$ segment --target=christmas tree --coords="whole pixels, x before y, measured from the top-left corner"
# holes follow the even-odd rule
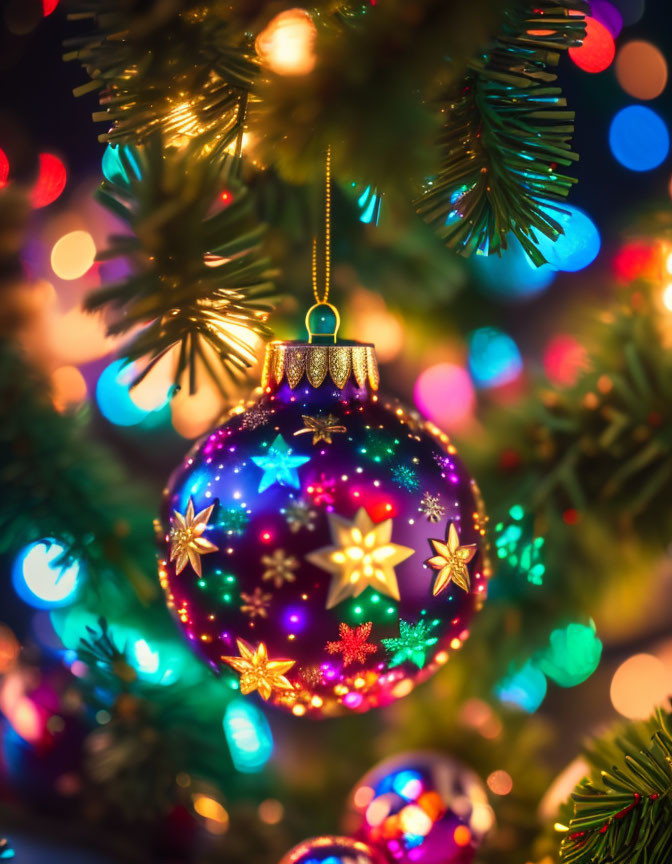
[[[672,458],[672,249],[665,10],[633,0],[366,0],[310,3],[81,0],[7,3],[3,15],[3,111],[0,115],[0,435],[0,560],[5,577],[0,604],[0,859],[257,864],[664,864],[672,858],[672,678],[669,601]]]

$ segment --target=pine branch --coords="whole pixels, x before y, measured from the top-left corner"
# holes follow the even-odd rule
[[[69,0],[70,20],[93,22],[93,29],[86,34],[66,40],[66,60],[78,59],[91,78],[91,82],[77,89],[76,96],[99,88],[102,111],[94,115],[94,119],[105,123],[111,128],[100,136],[101,141],[139,144],[160,131],[166,140],[178,143],[199,136],[222,151],[242,135],[246,102],[257,71],[250,36],[230,25],[231,14],[225,3],[188,0],[174,3],[104,0]]]
[[[76,682],[90,707],[110,713],[110,722],[90,733],[87,741],[85,767],[87,778],[104,803],[130,824],[162,817],[180,800],[182,792],[176,781],[179,774],[188,773],[195,783],[206,782],[231,795],[238,785],[221,725],[223,709],[235,694],[227,679],[217,679],[208,668],[189,656],[192,668],[186,669],[171,683],[146,681],[126,650],[118,647],[112,628],[101,617],[97,628],[87,627],[87,636],[81,640],[78,656],[86,664],[88,672]],[[189,648],[178,639],[171,656],[173,662],[180,662],[180,653],[188,654]]]
[[[387,195],[412,201],[423,178],[435,172],[437,165],[436,138],[441,122],[431,102],[448,85],[459,87],[469,58],[494,37],[506,0],[473,0],[468,4],[439,0],[387,0],[383,3],[353,2],[346,0],[329,13],[321,9],[313,17],[317,28],[315,69],[307,75],[283,76],[263,68],[254,91],[259,100],[250,116],[251,134],[263,162],[274,165],[286,180],[301,183],[322,177],[325,148],[331,144],[334,174],[347,183],[353,180],[376,187]],[[330,4],[312,2],[308,8]]]
[[[201,151],[196,143],[182,151],[163,147],[155,137],[142,149],[119,152],[128,180],[105,181],[97,194],[101,203],[130,226],[133,235],[112,236],[102,258],[130,257],[134,272],[123,282],[106,286],[90,295],[85,306],[90,310],[109,308],[117,314],[110,326],[110,333],[133,333],[124,353],[128,360],[147,359],[142,377],[172,348],[176,356],[174,376],[177,386],[188,372],[192,393],[196,386],[196,365],[203,366],[224,393],[229,379],[240,377],[255,357],[243,334],[271,335],[264,322],[271,308],[267,301],[273,290],[269,262],[258,254],[265,227],[256,223],[251,197],[230,171],[237,161],[231,156],[222,163],[199,157]],[[227,192],[225,203],[220,194]]]
[[[642,747],[642,724],[636,724],[624,735],[600,742],[589,755],[594,767],[591,778],[583,781],[572,795],[574,814],[560,849],[561,860],[567,864],[667,864],[672,844],[672,729],[668,713],[659,710],[654,722],[649,725],[650,741]]]
[[[489,426],[498,430],[490,457],[498,482],[493,485],[491,502],[520,502],[535,513],[544,513],[547,519],[557,520],[570,508],[584,515],[588,512],[619,528],[633,526],[647,537],[666,537],[672,520],[666,485],[672,475],[672,364],[665,321],[656,307],[658,284],[634,284],[631,296],[614,303],[612,309],[589,316],[579,337],[590,358],[590,366],[572,386],[562,389],[541,381],[527,400],[513,414],[495,409],[487,416]],[[503,452],[514,453],[518,466],[509,470],[495,467]]]
[[[110,454],[93,442],[84,417],[58,413],[51,404],[49,384],[39,372],[29,366],[17,348],[0,339],[0,489],[0,553],[14,553],[30,542],[51,537],[57,538],[66,548],[65,557],[79,559],[93,583],[121,573],[129,580],[142,598],[146,599],[156,592],[152,574],[155,568],[151,508],[144,504]]]
[[[553,203],[566,197],[575,179],[558,171],[558,166],[567,167],[578,158],[571,148],[574,112],[566,110],[566,101],[555,84],[559,52],[579,43],[585,33],[583,0],[530,0],[513,5],[505,11],[500,33],[490,49],[470,61],[465,79],[449,90],[442,110],[446,118],[440,138],[442,166],[417,204],[418,212],[437,228],[447,245],[464,254],[498,252],[507,246],[507,234],[514,234],[537,266],[546,262],[535,243],[538,232],[555,240],[563,230],[553,216]]]

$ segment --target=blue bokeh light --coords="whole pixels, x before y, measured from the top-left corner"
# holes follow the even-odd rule
[[[510,383],[518,378],[523,368],[523,364],[519,349],[513,339],[504,332],[493,327],[483,327],[473,332],[469,338],[469,368],[477,386],[484,388],[495,387]]]
[[[495,688],[495,693],[501,702],[515,705],[529,713],[533,713],[540,707],[547,693],[547,681],[545,675],[529,660],[520,670],[512,670]]]
[[[649,171],[659,166],[666,158],[669,152],[670,140],[668,129],[663,119],[649,107],[641,105],[631,105],[620,110],[613,118],[609,132],[609,142],[613,155],[624,167],[637,172]]]
[[[99,408],[104,417],[115,425],[124,426],[132,426],[138,424],[149,414],[134,403],[130,395],[129,388],[135,373],[133,364],[126,364],[120,359],[109,364],[99,377],[96,387],[96,397]]]
[[[419,772],[407,769],[399,772],[393,775],[392,786],[393,790],[403,798],[409,801],[417,800],[422,790],[422,777]]]
[[[546,205],[543,209],[549,217],[561,225],[563,232],[555,242],[541,233],[537,237],[537,245],[551,267],[559,271],[575,272],[585,268],[595,260],[601,248],[601,240],[599,232],[593,220],[582,210],[572,205],[564,203],[556,206]]]
[[[546,265],[538,267],[532,262],[516,237],[510,234],[507,238],[507,249],[502,251],[501,255],[476,255],[473,259],[473,267],[480,287],[489,295],[514,299],[523,299],[535,296],[549,287],[556,275],[556,269]]]
[[[62,561],[65,546],[56,539],[48,538],[31,543],[15,559],[12,570],[12,579],[15,590],[24,602],[37,609],[49,609],[67,605],[73,602],[77,595],[80,577],[80,563],[76,560]]]
[[[244,698],[235,698],[227,707],[223,722],[224,730],[234,766],[240,773],[255,773],[260,771],[271,757],[273,750],[273,739],[269,724],[263,712],[257,707]]]

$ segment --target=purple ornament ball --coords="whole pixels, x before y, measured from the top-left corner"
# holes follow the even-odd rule
[[[389,864],[381,853],[377,850],[360,841],[348,837],[326,836],[303,841],[283,857],[280,864]]]
[[[363,711],[392,702],[432,675],[467,638],[471,619],[485,601],[490,572],[485,539],[486,516],[477,486],[446,435],[412,409],[377,394],[378,374],[373,347],[352,343],[324,346],[276,342],[269,347],[262,397],[196,444],[171,479],[165,494],[160,537],[160,577],[168,602],[193,645],[213,666],[234,672],[242,694],[252,693],[299,716],[323,717]]]
[[[345,822],[346,831],[356,838],[381,850],[394,864],[469,864],[494,821],[493,812],[488,803],[485,786],[477,775],[458,761],[439,753],[418,752],[403,754],[384,761],[367,773],[357,785],[350,796]]]

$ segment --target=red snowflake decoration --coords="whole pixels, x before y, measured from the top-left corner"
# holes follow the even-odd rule
[[[330,654],[342,653],[344,667],[355,661],[365,663],[368,655],[376,652],[379,647],[368,642],[372,627],[372,622],[368,622],[351,629],[347,624],[343,623],[339,625],[340,642],[331,641],[327,643],[326,648]]]

